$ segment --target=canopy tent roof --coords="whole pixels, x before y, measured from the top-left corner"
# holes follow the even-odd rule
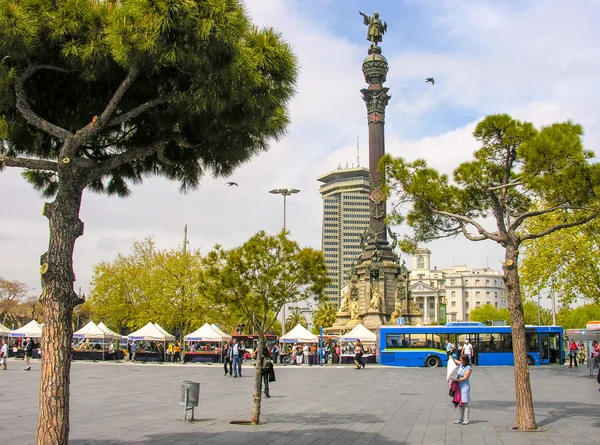
[[[195,331],[185,336],[184,339],[186,341],[193,341],[216,342],[221,342],[227,340],[227,337],[226,337],[215,329],[214,329],[210,324],[206,323]]]
[[[314,343],[318,342],[318,337],[310,332],[300,324],[299,324],[290,331],[284,335],[280,337],[280,342],[289,343]]]
[[[160,331],[167,336],[167,340],[175,340],[175,336],[169,333],[157,323],[154,323],[154,326]]]
[[[341,341],[354,341],[359,340],[364,343],[376,343],[376,334],[372,332],[363,325],[361,324],[356,325],[351,331],[345,334],[341,337]]]
[[[232,336],[228,334],[219,328],[216,324],[212,323],[210,326],[223,336],[223,337],[227,339],[227,340],[232,338]]]
[[[108,334],[115,336],[115,339],[119,339],[120,341],[122,338],[123,337],[119,334],[113,331],[109,328],[102,322],[101,321],[98,325],[98,329],[99,328]]]
[[[140,329],[128,335],[128,340],[167,341],[171,341],[176,340],[174,336],[168,333],[163,329],[150,322]]]
[[[18,329],[11,331],[9,334],[10,337],[20,337],[24,338],[27,337],[38,338],[42,336],[42,325],[33,319],[32,321]]]
[[[8,336],[11,330],[2,324],[0,322],[0,337],[4,337]]]
[[[73,338],[98,339],[120,339],[120,336],[115,334],[110,334],[101,329],[101,328],[92,321],[91,321],[73,334]]]

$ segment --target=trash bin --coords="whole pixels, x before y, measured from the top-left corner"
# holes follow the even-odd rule
[[[199,393],[200,383],[192,381],[182,381],[181,386],[181,390],[180,405],[189,407],[190,406],[197,407],[199,399]],[[186,403],[186,388],[188,393],[187,400],[187,406]]]

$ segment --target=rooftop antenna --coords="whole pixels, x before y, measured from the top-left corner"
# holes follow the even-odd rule
[[[360,163],[359,154],[360,153],[359,148],[359,137],[357,134],[357,167],[360,167]]]

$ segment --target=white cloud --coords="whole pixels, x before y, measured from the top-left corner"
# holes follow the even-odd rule
[[[316,177],[356,159],[356,135],[361,139],[360,164],[368,166],[366,111],[359,92],[365,85],[360,66],[368,48],[358,22],[347,26],[358,33],[352,41],[336,31],[326,14],[313,14],[303,3],[280,0],[254,0],[246,2],[255,22],[279,28],[297,53],[301,67],[297,95],[290,104],[291,124],[288,137],[241,168],[232,177],[240,187],[227,187],[223,179],[207,178],[198,190],[183,196],[177,192],[177,185],[155,177],[134,188],[134,195],[125,200],[85,193],[81,214],[86,233],[77,242],[75,256],[76,285],[86,290],[94,262],[113,259],[117,252],[126,253],[133,240],[153,235],[159,247],[173,247],[183,242],[183,225],[188,224],[190,245],[206,250],[218,242],[230,247],[239,244],[260,229],[273,233],[282,228],[283,198],[267,193],[271,188],[292,187],[303,190],[288,199],[287,227],[301,243],[320,248],[321,200]],[[592,18],[599,15],[596,3],[534,2],[511,3],[449,0],[444,2],[416,3],[432,21],[422,23],[423,32],[434,32],[432,39],[445,44],[421,48],[417,43],[397,41],[392,27],[383,42],[384,52],[391,65],[387,84],[392,95],[386,119],[387,151],[398,156],[427,158],[431,165],[449,174],[478,147],[471,135],[476,121],[487,113],[506,112],[539,125],[570,119],[585,125],[587,148],[594,149],[599,141],[597,104],[600,95],[596,81],[600,73],[599,32]],[[0,277],[22,280],[39,291],[39,255],[46,250],[48,225],[41,213],[42,201],[14,171],[6,170],[0,176]],[[432,263],[443,269],[454,264],[498,268],[503,252],[492,242],[474,243],[459,239],[431,242]],[[323,8],[346,8],[344,2],[323,3]],[[434,88],[422,81],[431,75],[437,78]]]

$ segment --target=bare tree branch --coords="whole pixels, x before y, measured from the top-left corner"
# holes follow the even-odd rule
[[[500,186],[489,187],[488,190],[491,191],[497,190],[505,188],[518,186],[523,185],[523,183],[519,181],[515,180],[506,184],[498,185]]]
[[[56,162],[45,160],[12,157],[4,155],[0,155],[0,162],[5,166],[10,167],[25,168],[35,170],[58,171],[58,163]]]
[[[174,94],[161,97],[149,101],[133,109],[114,118],[108,122],[107,126],[114,126],[119,125],[128,121],[136,117],[146,111],[152,108],[161,104],[166,103],[173,99]]]
[[[463,234],[468,240],[473,241],[480,241],[488,239],[486,236],[482,235],[478,236],[474,236],[469,233],[466,229],[465,225],[460,223],[460,227]]]
[[[30,65],[15,82],[16,106],[17,109],[29,124],[43,131],[64,141],[70,139],[74,134],[65,129],[49,122],[41,117],[32,110],[27,99],[24,87],[24,82],[36,72],[42,69],[49,69],[67,73],[70,71],[61,68],[48,65]]]
[[[502,237],[498,234],[491,233],[484,228],[478,223],[472,219],[461,215],[443,211],[431,209],[432,212],[439,215],[446,216],[470,225],[474,226],[480,234],[489,239],[499,242],[503,241]]]
[[[531,234],[523,235],[521,238],[522,241],[526,240],[530,240],[540,238],[562,229],[578,226],[586,223],[592,220],[600,215],[600,212],[597,211],[584,219],[569,223],[561,224],[552,227],[546,230],[536,234]]]
[[[165,145],[167,141],[163,140],[159,140],[145,146],[134,147],[118,155],[113,156],[106,160],[98,163],[96,167],[89,172],[88,178],[92,181],[96,180],[107,174],[112,170],[120,166],[135,160],[150,156],[158,152]]]

